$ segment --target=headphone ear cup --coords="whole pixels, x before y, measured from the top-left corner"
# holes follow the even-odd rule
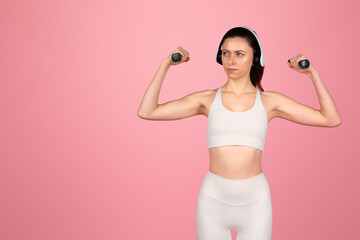
[[[221,64],[222,65],[221,53],[221,49],[219,52],[218,50],[217,57],[216,61],[217,59],[217,63]]]
[[[253,62],[254,65],[260,65],[260,57],[261,57],[260,53],[256,52],[254,55]]]

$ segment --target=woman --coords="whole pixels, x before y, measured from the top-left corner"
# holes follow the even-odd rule
[[[271,239],[272,227],[272,208],[269,184],[262,170],[261,161],[267,130],[268,122],[277,117],[305,125],[327,127],[334,127],[341,124],[341,118],[332,98],[322,82],[318,73],[312,65],[305,69],[299,68],[299,61],[306,59],[303,55],[299,54],[288,61],[288,67],[298,72],[308,75],[313,82],[321,106],[320,110],[304,105],[280,93],[271,91],[264,91],[261,85],[261,80],[264,70],[265,58],[261,43],[256,33],[247,27],[235,27],[227,32],[220,43],[217,55],[216,61],[223,66],[228,78],[226,84],[216,89],[194,92],[180,99],[158,104],[160,89],[166,73],[170,66],[189,61],[189,53],[180,46],[163,61],[151,83],[145,93],[138,111],[138,116],[144,119],[155,120],[172,120],[185,118],[199,114],[207,116],[207,146],[209,150],[210,162],[210,167],[202,183],[198,197],[196,219],[197,240],[222,240],[231,239],[231,231],[237,232],[237,240],[260,240]],[[179,53],[183,56],[181,62],[173,62],[170,57],[174,53]]]

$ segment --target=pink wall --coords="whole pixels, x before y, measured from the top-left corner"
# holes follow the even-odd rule
[[[217,47],[224,33],[234,26],[248,26],[258,33],[263,45],[267,61],[262,83],[265,91],[278,91],[302,103],[319,109],[317,96],[310,78],[287,68],[287,59],[302,52],[317,70],[336,103],[343,120],[342,125],[336,128],[324,128],[304,126],[278,118],[271,121],[263,155],[263,169],[271,187],[273,208],[273,239],[359,239],[358,217],[360,213],[359,174],[359,90],[360,85],[358,80],[360,3],[356,0],[340,1],[179,1],[74,1],[25,1],[1,0],[0,5],[0,137],[0,239],[34,239],[38,240],[59,239],[196,239],[196,202],[201,183],[209,167],[208,151],[206,147],[206,117],[201,115],[176,121],[146,121],[137,116],[138,106],[161,61],[180,45],[190,53],[191,58],[189,62],[171,68],[166,76],[159,99],[159,104],[179,98],[194,91],[217,88],[227,81],[222,67],[215,62]]]

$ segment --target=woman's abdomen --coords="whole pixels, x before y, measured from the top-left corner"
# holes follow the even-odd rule
[[[245,146],[232,146],[223,146],[209,149],[210,162],[210,166],[209,170],[214,173],[220,176],[231,179],[239,179],[248,178],[260,174],[262,171],[261,161],[262,157],[262,151],[251,147]]]

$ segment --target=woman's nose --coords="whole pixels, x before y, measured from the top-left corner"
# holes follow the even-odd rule
[[[235,63],[234,58],[233,54],[232,56],[231,54],[228,59],[230,60],[228,60],[229,64],[231,64]]]

